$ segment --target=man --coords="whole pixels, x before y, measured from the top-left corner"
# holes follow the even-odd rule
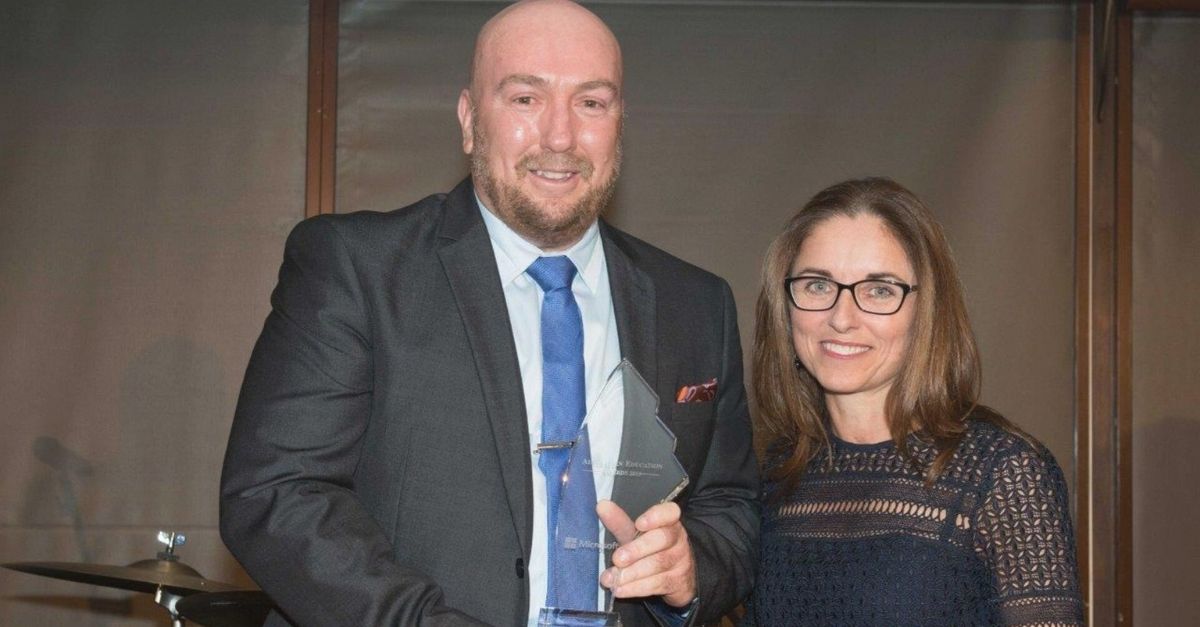
[[[758,533],[757,480],[746,406],[734,304],[727,284],[597,220],[610,198],[619,168],[623,109],[621,52],[613,34],[593,13],[565,0],[531,0],[510,6],[484,25],[477,40],[470,84],[460,97],[458,114],[473,175],[450,192],[391,213],[326,216],[302,222],[290,236],[269,316],[247,369],[222,476],[221,530],[228,547],[282,610],[269,625],[534,624],[542,607],[570,606],[554,581],[584,582],[583,594],[598,605],[611,593],[625,625],[708,621],[731,609],[750,589]],[[611,568],[563,565],[550,538],[559,519],[558,471],[544,466],[556,451],[537,451],[552,428],[578,423],[621,358],[629,359],[662,399],[658,414],[678,438],[676,453],[692,481],[676,502],[657,505],[633,521],[607,498],[612,486],[597,478],[592,529],[602,523],[618,543]],[[587,425],[592,451],[600,459],[620,446],[621,426],[599,422]],[[562,286],[545,287],[541,271],[548,264],[565,270]],[[557,401],[563,389],[577,389],[565,424]],[[705,390],[706,402],[675,402],[679,390]],[[578,343],[561,354],[558,334]]]

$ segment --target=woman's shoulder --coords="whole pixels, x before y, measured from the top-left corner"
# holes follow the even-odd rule
[[[948,474],[975,484],[982,484],[995,475],[997,471],[1014,467],[1027,469],[1031,473],[1049,473],[1061,475],[1061,470],[1053,455],[1047,447],[1031,435],[1022,430],[996,411],[980,405],[968,416],[965,432],[954,457],[946,469]]]

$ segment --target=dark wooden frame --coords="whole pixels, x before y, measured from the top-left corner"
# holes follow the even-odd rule
[[[1117,85],[1117,130],[1115,168],[1115,305],[1115,417],[1116,427],[1115,476],[1116,481],[1115,526],[1115,622],[1121,625],[1133,625],[1133,518],[1132,469],[1132,358],[1133,170],[1133,16],[1126,11],[1117,18],[1117,72],[1120,79]]]
[[[1154,11],[1177,12],[1200,12],[1200,0],[1128,0],[1126,8],[1130,11]]]
[[[305,203],[305,217],[335,212],[337,95],[339,0],[309,0],[308,97]]]
[[[1133,625],[1132,432],[1132,230],[1133,16],[1129,9],[1110,2],[1077,2],[1076,53],[1076,344],[1077,459],[1076,514],[1080,569],[1090,624],[1099,627]],[[1155,9],[1190,10],[1197,2],[1155,0]]]

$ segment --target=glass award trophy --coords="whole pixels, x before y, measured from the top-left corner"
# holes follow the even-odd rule
[[[657,417],[658,397],[630,362],[623,360],[610,376],[592,408],[588,411],[574,443],[550,443],[551,446],[570,446],[570,456],[562,480],[559,511],[560,522],[552,532],[556,550],[576,552],[571,559],[589,560],[597,571],[611,565],[611,555],[617,544],[601,525],[591,537],[583,538],[562,523],[563,509],[569,507],[573,496],[585,495],[591,507],[595,507],[595,493],[604,493],[611,484],[611,499],[634,520],[653,505],[673,500],[688,484],[687,474],[674,455],[676,437]],[[604,593],[603,607],[569,608],[546,607],[540,611],[538,625],[581,627],[620,626],[620,618],[613,608],[612,594]],[[620,420],[620,445],[607,446],[605,442],[589,441],[588,424]],[[570,574],[548,573],[547,587],[570,585],[564,578]]]

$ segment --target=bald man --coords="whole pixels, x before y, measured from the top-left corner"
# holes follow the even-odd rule
[[[599,17],[564,0],[531,0],[514,4],[491,19],[478,35],[469,84],[457,102],[463,149],[471,157],[471,176],[454,189],[393,212],[321,216],[302,222],[290,235],[268,318],[248,366],[226,455],[221,488],[221,533],[231,551],[280,608],[268,625],[534,625],[542,608],[557,606],[563,580],[582,587],[589,609],[604,609],[611,594],[624,625],[691,624],[714,620],[742,600],[752,584],[758,533],[758,479],[752,450],[734,302],[726,282],[607,225],[598,215],[610,200],[620,167],[623,107],[621,50]],[[563,565],[550,539],[557,515],[557,471],[548,470],[537,449],[564,411],[552,399],[562,387],[559,357],[549,347],[564,323],[579,343],[567,353],[579,364],[569,407],[590,407],[621,358],[630,360],[662,400],[657,413],[678,439],[676,455],[689,473],[690,486],[673,502],[658,505],[633,520],[610,500],[613,479],[595,472],[595,526],[599,546],[615,539],[610,563]],[[622,441],[621,421],[598,420],[586,426],[595,459],[615,458]],[[566,268],[561,286],[547,287],[541,267]],[[545,315],[561,303],[573,324]]]

